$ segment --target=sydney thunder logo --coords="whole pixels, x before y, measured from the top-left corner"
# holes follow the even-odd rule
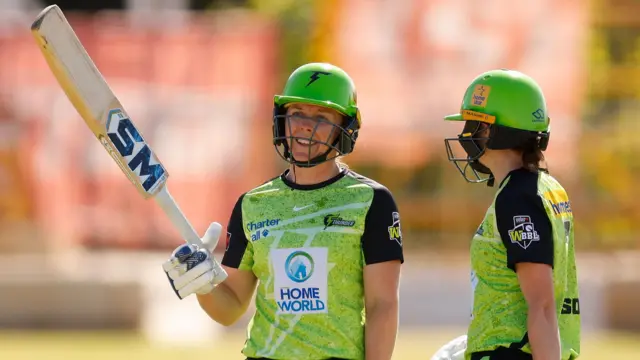
[[[309,79],[310,79],[308,83],[307,83],[305,87],[307,87],[316,81],[320,78],[320,75],[324,75],[328,76],[332,74],[328,72],[318,71],[314,71],[316,72],[313,72]]]
[[[331,226],[335,226],[350,227],[354,226],[355,222],[356,221],[350,220],[346,220],[342,218],[339,214],[335,215],[334,214],[330,214],[324,217],[324,225],[325,225],[324,229],[326,229]]]

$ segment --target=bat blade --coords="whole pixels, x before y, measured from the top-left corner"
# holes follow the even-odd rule
[[[165,184],[169,175],[167,171],[147,144],[138,130],[86,51],[62,12],[58,6],[54,5],[45,8],[38,16],[30,28],[52,72],[72,104],[91,130],[139,192],[145,199],[154,196]]]
[[[169,193],[166,184],[169,174],[134,124],[89,55],[59,7],[54,4],[45,8],[37,17],[31,27],[31,31],[50,69],[72,104],[90,129],[127,177],[145,199],[154,198],[180,232],[184,239],[193,244],[201,245],[201,241]]]

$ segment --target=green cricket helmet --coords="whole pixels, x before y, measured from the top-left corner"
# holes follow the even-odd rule
[[[544,96],[540,87],[532,78],[520,72],[512,70],[501,69],[486,72],[476,77],[466,90],[459,114],[445,116],[446,121],[465,121],[465,125],[461,134],[454,138],[445,138],[445,145],[449,161],[453,163],[468,182],[488,182],[488,186],[493,186],[493,173],[479,161],[486,149],[517,149],[529,145],[544,151],[547,147],[550,133],[550,121]],[[452,150],[451,142],[459,142],[466,154],[462,157],[457,157]],[[483,178],[478,173],[489,174]],[[467,173],[470,167],[471,173]]]
[[[361,116],[357,104],[357,97],[354,83],[347,73],[338,67],[327,63],[309,63],[299,67],[291,74],[281,95],[274,96],[273,136],[273,143],[279,155],[288,162],[301,167],[311,167],[340,156],[348,154],[353,151],[361,124]],[[300,103],[320,106],[335,110],[344,116],[342,125],[331,124],[337,135],[334,141],[330,143],[313,139],[314,142],[327,146],[328,150],[322,154],[306,161],[295,160],[289,149],[288,140],[292,141],[297,138],[285,132],[285,122],[291,120],[286,117],[286,106],[293,103]],[[306,140],[311,140],[321,122],[326,120],[316,119],[317,122],[309,138],[300,138]]]

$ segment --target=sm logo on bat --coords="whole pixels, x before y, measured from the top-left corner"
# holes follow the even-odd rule
[[[128,177],[133,181],[142,185],[145,191],[152,192],[162,181],[166,175],[166,171],[156,158],[151,150],[126,114],[120,109],[114,109],[109,111],[106,124],[107,135],[118,152],[127,163],[128,169],[123,169]],[[123,163],[117,162],[122,167]]]

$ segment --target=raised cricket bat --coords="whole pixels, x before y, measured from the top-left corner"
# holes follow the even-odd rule
[[[169,174],[140,133],[82,45],[60,8],[56,5],[50,5],[41,12],[31,26],[31,30],[51,70],[74,107],[97,138],[139,192],[145,199],[154,198],[187,243],[203,246],[200,238],[168,191],[167,184]]]

